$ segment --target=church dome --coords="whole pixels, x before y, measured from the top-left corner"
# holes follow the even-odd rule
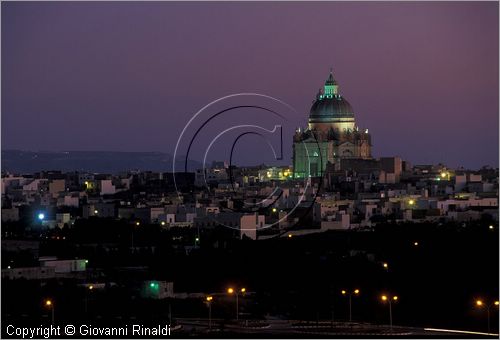
[[[339,119],[348,118],[354,118],[354,114],[353,110],[351,106],[347,100],[340,96],[334,96],[330,98],[318,98],[313,104],[310,110],[310,120],[314,120],[316,122],[324,121],[325,122],[332,122],[335,118]]]
[[[345,98],[338,93],[339,88],[331,70],[329,76],[324,85],[324,89],[319,91],[315,101],[311,107],[309,117],[309,128],[312,129],[327,131],[331,129],[341,131],[351,131],[355,129],[355,121],[353,108]]]

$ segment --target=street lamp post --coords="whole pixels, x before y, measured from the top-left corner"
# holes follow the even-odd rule
[[[381,299],[382,299],[383,302],[388,302],[389,308],[389,313],[390,329],[392,332],[393,327],[392,314],[392,301],[396,302],[397,300],[398,302],[398,296],[392,296],[382,295]]]
[[[211,304],[213,300],[213,297],[211,296],[207,296],[206,299],[206,301],[208,308],[209,328],[210,331],[211,329]]]
[[[341,291],[342,295],[346,296],[346,294],[349,298],[349,322],[352,322],[352,297],[353,293],[356,297],[360,292],[359,288],[352,291],[353,292],[344,290]]]
[[[45,305],[45,307],[49,308],[51,311],[51,324],[54,325],[54,310],[55,310],[53,301],[50,299],[46,299],[44,303]]]
[[[486,305],[487,317],[487,331],[489,335],[490,333],[490,308],[493,306],[499,307],[499,302],[498,300],[493,302],[494,303],[486,303],[482,301],[484,300],[479,299],[477,300],[476,301],[476,306],[481,308],[482,307],[485,305]]]
[[[94,287],[93,285],[89,285],[85,291],[85,312],[88,317],[88,302],[89,294],[93,291]]]
[[[131,235],[131,241],[132,251],[133,253],[135,248],[134,243],[134,233],[136,229],[136,227],[140,227],[141,224],[140,221],[136,221],[135,224],[133,224]]]
[[[246,288],[242,288],[238,290],[239,289],[234,289],[230,287],[230,288],[227,289],[227,293],[229,294],[233,294],[234,292],[236,299],[236,319],[238,322],[239,318],[239,293],[240,291],[243,295],[246,291]]]

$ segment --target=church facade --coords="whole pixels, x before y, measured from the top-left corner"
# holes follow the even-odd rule
[[[325,83],[324,88],[320,89],[310,110],[307,129],[298,128],[295,133],[293,143],[293,160],[294,178],[321,177],[329,164],[338,170],[342,159],[371,159],[371,137],[367,129],[361,130],[356,124],[353,109],[349,103],[339,92],[338,85],[331,71]]]

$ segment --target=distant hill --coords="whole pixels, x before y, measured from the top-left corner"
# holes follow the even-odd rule
[[[43,170],[58,170],[66,172],[71,171],[85,171],[101,173],[116,173],[131,170],[171,172],[173,156],[167,153],[155,152],[125,152],[103,151],[67,151],[63,152],[41,151],[37,151],[3,150],[1,153],[2,171],[18,173],[32,173]],[[202,167],[201,163],[189,160],[188,163],[188,171],[193,171],[198,168]],[[184,164],[178,161],[175,168],[182,172]]]

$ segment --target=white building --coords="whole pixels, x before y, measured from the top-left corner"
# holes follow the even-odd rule
[[[257,230],[265,227],[265,216],[256,214],[245,215],[241,216],[240,221],[240,238],[243,238],[244,235],[248,237],[253,240],[256,240],[257,236]]]
[[[111,179],[107,179],[105,180],[100,180],[99,184],[100,190],[100,195],[111,195],[116,193],[116,189],[114,185],[113,184]]]

